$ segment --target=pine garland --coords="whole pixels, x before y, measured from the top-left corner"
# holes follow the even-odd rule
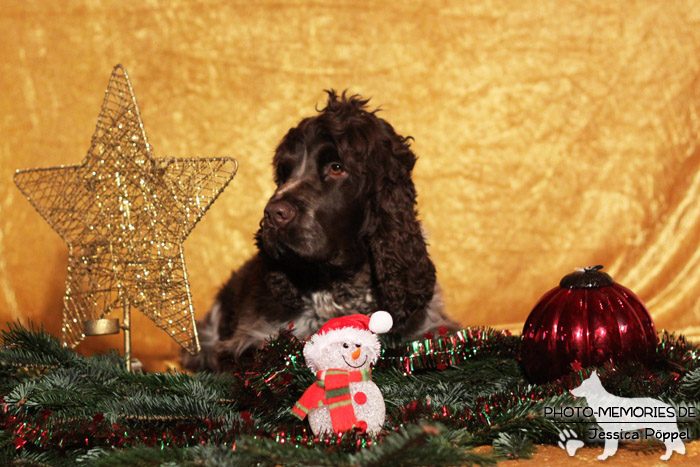
[[[374,380],[382,390],[388,409],[384,433],[373,437],[359,431],[318,439],[288,411],[314,377],[303,365],[302,344],[287,331],[261,348],[250,364],[229,374],[129,373],[123,370],[123,359],[116,352],[85,358],[64,347],[47,332],[13,323],[0,336],[0,464],[33,465],[246,465],[482,465],[502,459],[528,458],[534,450],[534,443],[556,443],[561,429],[570,428],[581,435],[592,424],[568,423],[543,417],[543,407],[573,404],[569,391],[591,372],[588,368],[545,385],[528,385],[517,359],[519,338],[506,333],[477,327],[412,342],[383,341],[385,351],[374,371]],[[700,353],[681,336],[661,334],[656,361],[646,366],[635,362],[597,368],[608,390],[622,396],[654,396],[674,405],[694,406],[700,412]],[[476,455],[471,448],[493,444],[493,455]],[[700,421],[681,422],[695,436],[700,436]]]
[[[511,460],[520,459],[530,459],[535,450],[533,443],[527,436],[518,433],[512,434],[504,433],[500,433],[497,439],[494,440],[493,444],[495,456],[500,459],[507,459]]]

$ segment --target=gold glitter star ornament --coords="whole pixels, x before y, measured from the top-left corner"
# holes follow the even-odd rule
[[[65,294],[62,331],[64,344],[73,347],[85,337],[84,323],[103,319],[113,312],[124,310],[125,347],[129,324],[128,311],[130,307],[137,307],[191,354],[200,351],[182,244],[195,225],[235,175],[238,163],[232,158],[156,159],[148,142],[130,81],[124,68],[118,64],[113,70],[88,154],[80,165],[24,170],[15,173],[15,183],[36,209],[69,246],[68,275]]]

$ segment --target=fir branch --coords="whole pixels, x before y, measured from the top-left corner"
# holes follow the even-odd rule
[[[501,433],[493,442],[494,454],[497,459],[509,460],[526,459],[530,459],[532,455],[536,450],[531,440],[526,436],[519,433],[513,434]]]
[[[108,466],[110,467],[119,465],[128,466],[159,466],[171,464],[180,466],[193,465],[189,459],[195,448],[176,448],[164,450],[159,448],[138,446],[140,447],[128,448],[119,450],[113,449],[109,450],[101,448],[93,449],[84,454],[77,457],[76,462],[76,466]]]
[[[0,430],[0,465],[9,465],[12,463],[12,459],[14,455],[15,448],[13,444],[14,436],[10,431],[4,430]],[[0,424],[0,428],[2,428],[2,424]]]
[[[693,400],[700,400],[700,368],[696,368],[696,369],[686,374],[683,378],[681,382],[680,392],[687,398]]]
[[[407,425],[384,438],[381,443],[351,455],[347,465],[359,465],[383,467],[388,466],[423,465],[435,466],[446,465],[486,465],[494,463],[492,459],[469,452],[454,442],[456,437],[442,436],[443,427],[430,425]]]
[[[119,450],[93,450],[80,458],[80,465],[108,466],[117,465],[165,465],[172,463],[182,466],[206,465],[215,466],[242,465],[331,466],[353,466],[357,465],[386,467],[408,465],[428,465],[432,466],[453,465],[486,465],[494,463],[492,459],[468,452],[453,442],[453,437],[442,435],[439,428],[431,426],[410,425],[388,435],[382,441],[355,453],[346,453],[329,447],[320,453],[318,449],[279,443],[267,438],[257,438],[246,436],[237,441],[235,447],[207,445],[188,448],[170,449],[164,452],[157,448],[138,447]]]
[[[34,452],[24,451],[19,454],[11,463],[12,466],[33,467],[53,467],[61,465],[68,465],[67,461],[58,459],[54,454],[47,452]]]
[[[405,343],[389,348],[393,357],[375,369],[372,377],[383,393],[387,408],[385,431],[377,437],[351,432],[339,437],[314,439],[306,425],[293,418],[288,410],[315,377],[304,365],[299,342],[284,333],[259,351],[252,365],[233,374],[132,373],[124,371],[122,358],[117,353],[83,358],[43,331],[16,325],[0,335],[0,464],[43,465],[116,465],[222,465],[259,463],[263,465],[394,465],[405,464],[456,465],[488,463],[492,457],[476,455],[468,449],[493,442],[496,455],[524,456],[527,443],[556,443],[560,430],[567,427],[582,433],[588,426],[543,417],[544,406],[560,407],[574,403],[567,390],[579,384],[591,369],[568,375],[546,385],[527,385],[516,357],[517,337],[478,331],[464,333],[465,341],[448,343],[459,346],[460,357],[443,366],[445,355],[422,359],[416,349],[446,344],[449,336],[411,346],[413,370],[408,373],[395,363],[402,361],[399,350]],[[631,361],[597,369],[606,389],[614,394],[660,398],[675,406],[700,408],[700,398],[700,379],[697,349],[680,337],[663,335],[656,360],[645,366]],[[700,437],[700,420],[680,421],[679,426]],[[466,346],[467,337],[475,347]]]
[[[78,359],[78,355],[71,350],[62,346],[58,339],[53,336],[41,327],[37,330],[31,322],[26,328],[19,321],[9,324],[7,329],[0,331],[0,362],[1,366],[43,368],[54,368],[68,364]]]

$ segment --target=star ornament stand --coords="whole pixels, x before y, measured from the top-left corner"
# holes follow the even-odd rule
[[[236,174],[238,164],[233,158],[158,159],[153,157],[130,81],[124,68],[118,64],[113,70],[87,155],[80,165],[22,170],[16,172],[14,179],[18,187],[36,209],[67,244],[69,249],[68,272],[64,301],[62,336],[64,345],[74,347],[88,335],[116,334],[123,329],[127,370],[131,365],[131,308],[137,308],[187,351],[194,354],[200,350],[182,244],[193,228]],[[124,314],[122,324],[111,315],[120,311]]]
[[[130,306],[128,300],[124,298],[123,307],[123,323],[121,326],[118,318],[89,319],[83,322],[83,334],[86,336],[98,336],[118,334],[121,328],[124,333],[124,354],[126,370],[131,372],[132,368],[131,343],[131,329],[130,325],[131,321],[130,310]]]

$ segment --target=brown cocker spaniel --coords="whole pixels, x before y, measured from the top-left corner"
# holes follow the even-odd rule
[[[394,318],[393,333],[415,339],[441,326],[453,331],[458,326],[444,314],[436,280],[435,268],[427,252],[425,239],[416,215],[416,191],[410,175],[417,159],[409,146],[409,139],[398,135],[390,124],[365,108],[369,101],[357,96],[338,95],[330,90],[326,107],[314,116],[303,120],[286,134],[277,148],[273,160],[276,190],[266,206],[256,239],[259,252],[237,270],[219,292],[215,304],[198,327],[202,346],[199,356],[185,358],[185,367],[192,370],[229,368],[249,350],[260,346],[266,339],[292,324],[292,332],[302,340],[315,332],[329,319],[343,315],[387,310]]]

